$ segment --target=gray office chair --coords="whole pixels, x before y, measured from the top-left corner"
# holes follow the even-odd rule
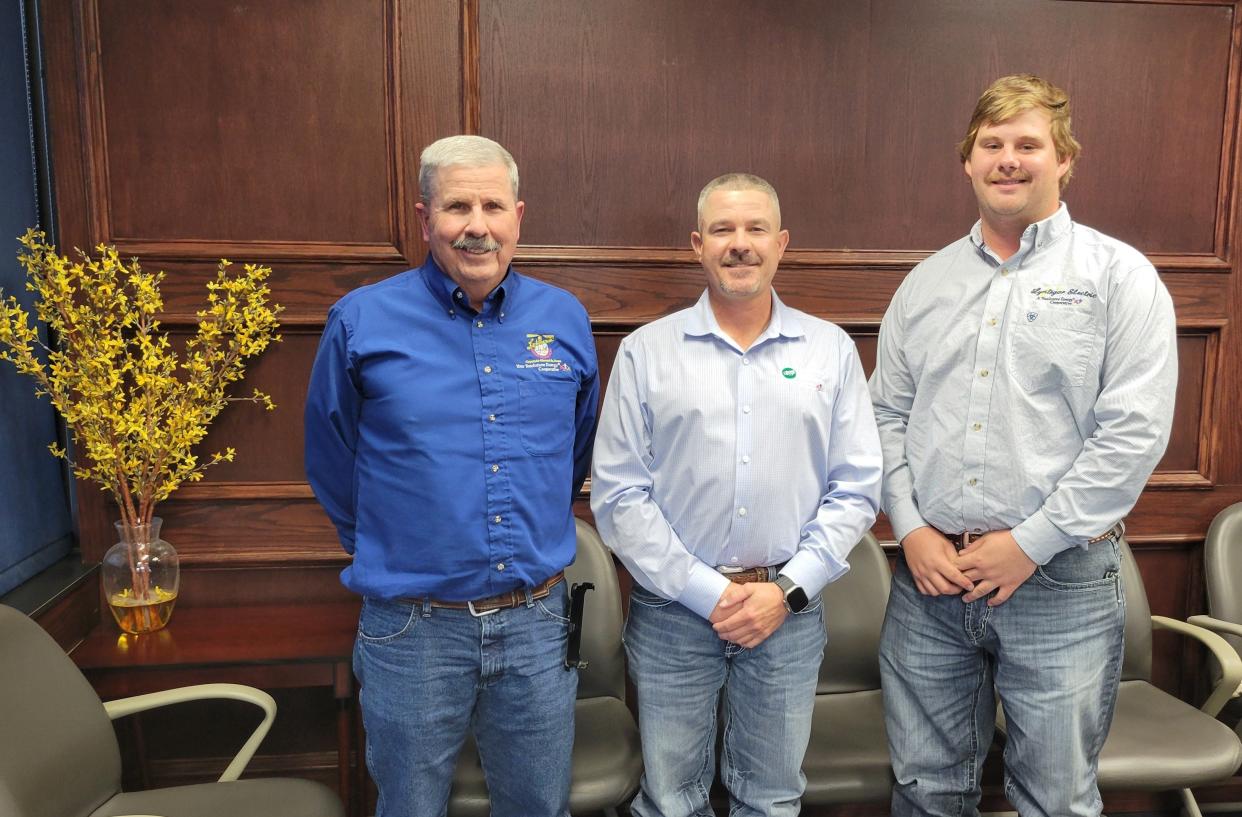
[[[117,817],[121,815],[159,815],[171,817],[342,817],[342,804],[332,790],[314,781],[289,779],[237,780],[268,730],[275,715],[275,702],[261,690],[230,684],[208,684],[102,703],[78,668],[40,626],[15,609],[0,605],[0,653],[4,664],[0,674],[0,812],[0,817]],[[261,706],[266,716],[216,783],[121,793],[121,757],[110,720],[170,703],[210,698],[241,700]]]
[[[1235,503],[1219,512],[1209,528],[1205,542],[1205,579],[1209,614],[1193,616],[1188,621],[1221,634],[1235,650],[1242,651],[1242,503]],[[1233,689],[1234,698],[1228,705],[1230,719],[1236,721],[1242,713],[1242,707],[1237,697],[1242,691],[1242,685]],[[1228,681],[1222,678],[1222,667],[1213,660],[1211,671],[1211,679],[1218,689],[1226,688]],[[1242,810],[1242,803],[1213,804],[1212,810]],[[1238,721],[1236,731],[1242,735],[1242,721]]]
[[[568,583],[592,582],[596,588],[587,594],[581,640],[581,657],[590,663],[580,671],[575,716],[575,742],[573,747],[570,810],[574,814],[605,812],[616,817],[616,806],[628,802],[637,790],[642,768],[638,728],[625,702],[625,668],[621,637],[623,622],[620,593],[614,560],[595,530],[579,518],[577,525],[577,553],[575,561],[565,572]],[[490,809],[483,773],[473,741],[468,741],[459,760],[450,797],[449,814],[455,817],[486,817]]]
[[[1188,815],[1200,817],[1201,813],[1190,787],[1229,778],[1242,763],[1242,745],[1235,733],[1214,717],[1242,680],[1242,661],[1221,636],[1185,622],[1151,614],[1141,575],[1129,546],[1123,539],[1120,544],[1126,608],[1125,647],[1120,687],[1114,717],[1099,759],[1099,786],[1102,791],[1118,790],[1141,791],[1178,790]],[[1198,709],[1151,684],[1152,628],[1169,630],[1197,639],[1209,649],[1225,669],[1224,682],[1217,684],[1207,701]],[[997,726],[1004,732],[1003,716]]]
[[[886,556],[874,536],[868,533],[849,555],[850,572],[826,588],[823,594],[825,621],[829,637],[819,675],[810,742],[802,768],[808,780],[803,803],[816,805],[889,800],[894,781],[884,722],[878,658],[879,639],[890,588],[891,573]]]

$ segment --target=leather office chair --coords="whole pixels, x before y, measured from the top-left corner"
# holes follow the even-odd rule
[[[1205,542],[1205,579],[1209,614],[1190,617],[1189,622],[1209,629],[1222,635],[1234,649],[1242,652],[1242,503],[1235,503],[1219,512],[1209,528]],[[1237,722],[1236,731],[1242,735],[1242,721],[1236,721],[1242,713],[1242,706],[1236,698],[1242,691],[1241,684],[1233,689],[1234,700],[1227,704],[1230,720]],[[1222,679],[1222,667],[1213,660],[1211,679],[1218,689],[1226,686],[1228,682]],[[1242,810],[1242,803],[1214,804],[1213,809]]]
[[[590,663],[580,671],[575,716],[575,742],[573,748],[570,811],[575,814],[604,812],[616,817],[616,806],[628,802],[637,790],[642,768],[638,728],[625,702],[625,668],[621,637],[623,622],[619,584],[612,557],[593,527],[579,519],[577,525],[577,554],[574,563],[565,571],[568,583],[593,582],[595,589],[587,593],[581,638],[581,657]],[[449,812],[454,817],[487,817],[489,805],[482,769],[472,740],[468,740],[459,760],[450,797]]]
[[[1114,717],[1099,759],[1099,789],[1155,791],[1178,789],[1186,812],[1194,817],[1201,814],[1190,787],[1229,778],[1242,763],[1242,744],[1235,733],[1214,717],[1242,680],[1242,661],[1221,636],[1185,622],[1151,614],[1141,575],[1129,546],[1124,539],[1120,542],[1126,607],[1125,648],[1120,686]],[[1152,628],[1169,630],[1197,639],[1209,649],[1225,669],[1224,683],[1218,683],[1205,704],[1197,709],[1151,684]],[[1000,716],[998,726],[1003,733],[1005,721]]]
[[[0,654],[3,658],[0,688],[0,817],[116,817],[120,815],[161,815],[167,817],[341,817],[344,809],[333,791],[317,782],[291,779],[237,780],[275,718],[275,702],[261,690],[230,684],[208,684],[101,703],[88,682],[66,654],[40,626],[16,610],[0,605]],[[264,709],[265,717],[217,782],[127,793],[120,792],[122,761],[110,720],[169,703],[222,697],[254,703]]]
[[[878,657],[880,633],[889,594],[891,573],[885,553],[873,535],[868,533],[849,555],[850,571],[823,592],[825,622],[829,637],[819,675],[810,742],[802,768],[808,780],[802,802],[815,805],[889,800],[894,781],[884,721]]]

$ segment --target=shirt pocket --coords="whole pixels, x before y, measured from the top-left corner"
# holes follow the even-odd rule
[[[1074,389],[1083,387],[1087,381],[1088,367],[1092,359],[1095,345],[1095,328],[1093,314],[1080,312],[1058,312],[1046,310],[1032,321],[1023,316],[1013,331],[1009,348],[1008,363],[1011,377],[1023,390],[1037,392],[1055,389]]]
[[[521,439],[524,449],[531,455],[552,455],[567,451],[572,443],[575,419],[577,383],[572,381],[546,381],[538,382],[524,381],[519,383],[519,418]]]

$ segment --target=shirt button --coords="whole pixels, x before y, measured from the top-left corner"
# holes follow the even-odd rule
[[[742,463],[744,464],[748,464],[750,463],[750,459],[749,455],[743,455],[742,458]]]
[[[496,566],[497,571],[504,571],[505,569],[505,564],[503,563],[498,563]]]
[[[732,557],[730,561],[735,563],[739,561],[739,557],[735,556],[733,557]]]
[[[748,405],[744,406],[743,407],[743,414],[747,414],[751,413],[751,407]]]
[[[476,327],[479,328],[483,328],[484,324],[484,322],[480,320],[476,322]]]
[[[497,464],[493,464],[491,467],[491,471],[494,473],[498,472],[500,470],[500,466]]]
[[[744,365],[750,365],[750,361],[748,357],[743,357],[742,361]]]
[[[499,515],[497,515],[493,517],[493,522],[498,524],[502,521],[502,517]]]
[[[985,378],[989,376],[989,371],[986,369],[984,369],[979,372],[980,376]]]
[[[463,299],[463,293],[459,290],[455,292],[455,298],[459,300]]]
[[[1005,268],[1000,269],[1000,274],[1003,276],[1007,276],[1009,273],[1009,269]]]
[[[972,425],[972,429],[975,431],[980,431],[982,428],[982,424],[977,422]]]
[[[484,373],[491,373],[493,368],[489,365],[485,365],[483,368]]]
[[[495,422],[496,418],[496,414],[489,414],[487,418],[489,422]]]
[[[996,326],[998,322],[996,318],[995,319],[994,317],[989,319],[989,325],[994,326]]]
[[[975,478],[970,478],[967,483],[968,485],[973,487],[973,486],[977,485],[977,479]]]
[[[739,517],[745,517],[747,514],[747,509],[744,507],[740,507],[737,512]]]

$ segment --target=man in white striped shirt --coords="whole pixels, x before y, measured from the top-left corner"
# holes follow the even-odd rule
[[[979,773],[993,733],[995,684],[1007,717],[1006,796],[1023,815],[1099,815],[1101,802],[1096,783],[1098,754],[1110,725],[1121,665],[1124,610],[1117,542],[1122,518],[1129,512],[1168,443],[1176,384],[1176,339],[1172,300],[1152,265],[1134,248],[1072,221],[1060,198],[1080,149],[1070,130],[1069,101],[1064,91],[1032,75],[1000,78],[981,95],[959,152],[981,213],[970,234],[919,264],[901,284],[883,320],[871,388],[885,452],[884,508],[902,545],[882,638],[881,665],[890,745],[896,777],[893,815],[977,815]]]
[[[645,772],[631,811],[637,817],[708,815],[718,711],[724,727],[721,773],[735,815],[796,815],[806,780],[801,773],[825,636],[819,592],[848,569],[847,554],[873,522],[878,506],[881,459],[874,419],[855,345],[839,327],[783,305],[770,286],[788,241],[772,185],[749,174],[729,174],[711,181],[699,195],[698,226],[690,241],[707,275],[707,289],[695,306],[650,323],[626,338],[619,349],[604,402],[593,458],[592,506],[601,535],[635,578],[625,639],[631,676],[637,687]]]

